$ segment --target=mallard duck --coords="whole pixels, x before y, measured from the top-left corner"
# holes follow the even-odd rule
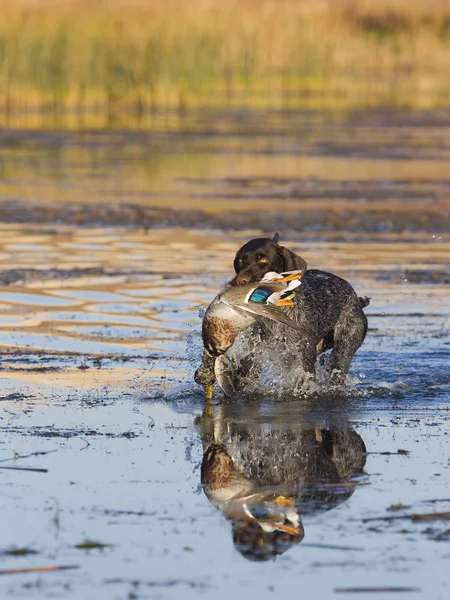
[[[283,273],[268,272],[260,282],[235,286],[228,284],[214,299],[209,306],[204,317],[202,327],[202,334],[205,351],[203,357],[202,364],[195,374],[195,381],[204,387],[208,399],[212,398],[212,385],[218,378],[218,373],[226,367],[221,360],[217,362],[217,358],[223,355],[233,344],[238,334],[254,323],[256,319],[267,318],[283,324],[292,329],[299,330],[299,327],[281,308],[294,306],[295,289],[300,285],[303,274],[302,269]]]

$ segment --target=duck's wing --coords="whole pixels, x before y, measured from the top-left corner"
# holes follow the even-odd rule
[[[279,308],[274,305],[268,304],[244,303],[233,305],[233,309],[239,312],[252,314],[260,317],[264,317],[285,325],[290,328],[301,332],[301,327],[296,323]]]
[[[281,292],[287,288],[286,284],[280,283],[266,282],[268,283],[259,283],[245,284],[229,288],[222,292],[221,301],[233,307],[236,305],[251,302],[264,302],[272,293]]]

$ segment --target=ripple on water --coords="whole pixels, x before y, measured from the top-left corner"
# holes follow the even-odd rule
[[[127,325],[134,325],[146,327],[152,326],[153,321],[144,317],[131,316],[122,314],[115,315],[110,313],[78,312],[47,312],[35,316],[38,320],[39,316],[44,321],[56,322],[75,321],[80,324],[84,322],[93,323],[120,324]],[[0,318],[0,324],[2,323],[1,316]]]
[[[78,339],[74,337],[53,335],[30,332],[0,332],[0,345],[6,347],[31,348],[35,350],[43,350],[47,352],[58,352],[91,354],[103,354],[145,356],[147,351],[147,344],[143,343],[134,343],[132,346],[123,344],[103,343],[98,341]]]
[[[22,315],[1,315],[0,318],[0,325],[16,325],[18,324],[24,320],[24,316]]]
[[[122,325],[103,324],[105,325],[93,326],[83,325],[71,327],[62,327],[56,328],[60,330],[78,334],[84,336],[86,335],[95,337],[114,338],[118,340],[125,339],[150,339],[155,332],[148,325],[145,327],[140,326],[139,328]]]
[[[67,297],[89,302],[132,302],[132,300],[121,294],[107,291],[95,290],[69,290],[66,289],[53,292],[59,296]]]
[[[62,306],[72,306],[80,303],[75,299],[71,300],[42,294],[35,294],[16,292],[0,292],[0,300],[7,302],[17,304],[29,305]]]
[[[193,302],[188,300],[182,299],[159,299],[147,302],[144,304],[140,304],[141,309],[146,310],[153,310],[159,312],[165,311],[169,312],[170,311],[175,312],[184,309],[189,309],[193,308]]]
[[[129,304],[112,303],[98,304],[94,304],[86,305],[83,307],[86,311],[99,312],[110,313],[115,314],[146,313],[145,306],[141,305],[136,305],[131,303]]]

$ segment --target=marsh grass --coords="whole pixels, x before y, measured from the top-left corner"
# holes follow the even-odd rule
[[[352,0],[127,0],[91,1],[85,0],[0,0],[0,111],[10,119],[17,112],[46,111],[54,115],[72,110],[105,112],[112,117],[124,109],[139,114],[151,109],[182,108],[192,106],[252,106],[261,107],[394,105],[431,106],[445,103],[450,96],[450,3],[443,1],[398,0],[371,2]]]

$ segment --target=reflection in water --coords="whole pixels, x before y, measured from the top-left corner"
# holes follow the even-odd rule
[[[263,561],[278,556],[302,541],[305,535],[301,517],[329,510],[350,498],[355,489],[352,477],[362,474],[366,462],[365,445],[361,437],[347,424],[325,426],[321,423],[297,421],[279,422],[280,414],[268,415],[258,419],[244,407],[236,413],[236,405],[208,406],[199,421],[203,450],[201,481],[207,499],[231,521],[233,542],[237,550],[248,560]]]

